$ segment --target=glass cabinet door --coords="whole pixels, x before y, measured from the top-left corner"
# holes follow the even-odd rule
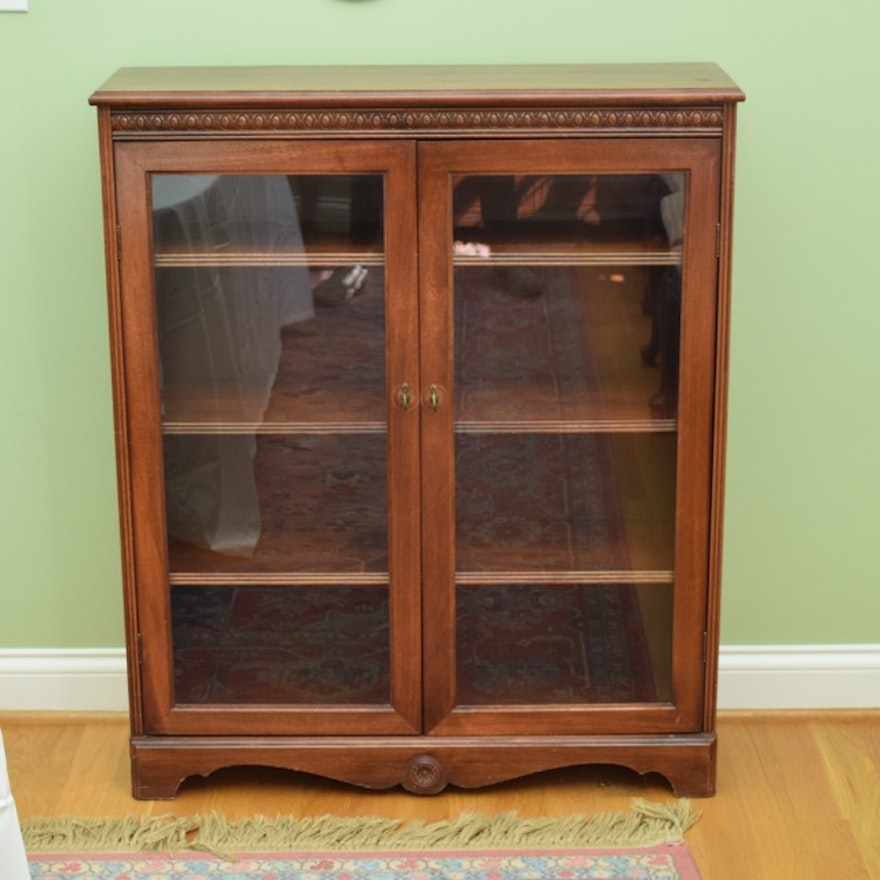
[[[702,649],[706,536],[679,538],[678,525],[699,515],[707,499],[690,469],[706,459],[713,375],[680,368],[679,349],[696,341],[683,335],[714,317],[714,224],[692,215],[690,206],[706,200],[717,206],[717,159],[713,147],[674,144],[578,145],[554,144],[429,145],[420,153],[421,191],[425,204],[443,203],[445,236],[421,246],[433,254],[428,260],[423,319],[444,329],[453,342],[447,363],[431,358],[435,347],[423,344],[423,383],[436,389],[422,425],[426,440],[435,432],[448,438],[450,455],[440,463],[426,462],[425,493],[451,477],[454,494],[425,536],[442,535],[454,551],[425,547],[432,564],[426,565],[425,602],[437,617],[426,633],[429,655],[444,650],[453,658],[445,671],[426,670],[429,726],[436,732],[586,732],[697,726],[701,684],[680,674],[680,659]]]
[[[234,147],[204,155],[188,145],[186,165],[157,145],[123,151],[122,184],[142,188],[143,217],[123,218],[122,231],[147,225],[150,252],[123,250],[123,279],[137,285],[138,261],[150,260],[150,291],[122,291],[139,313],[144,342],[134,350],[144,369],[157,372],[154,444],[137,471],[163,485],[161,510],[143,511],[163,532],[162,569],[143,572],[158,588],[142,591],[145,657],[170,657],[169,674],[148,698],[150,720],[156,728],[214,725],[234,733],[236,714],[217,711],[234,707],[250,730],[339,733],[349,722],[359,731],[410,732],[420,721],[418,583],[413,584],[418,538],[417,490],[407,478],[417,458],[418,431],[395,396],[409,372],[416,383],[415,312],[397,304],[414,289],[413,267],[393,254],[412,252],[414,197],[411,146],[279,149],[251,153],[245,166]],[[392,500],[409,508],[414,491],[416,510],[401,529],[391,528]],[[138,547],[137,564],[149,567],[150,547]],[[399,344],[386,357],[390,336]]]

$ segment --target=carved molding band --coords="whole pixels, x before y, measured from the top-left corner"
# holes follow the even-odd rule
[[[452,133],[478,130],[487,132],[536,131],[605,131],[624,132],[657,131],[695,132],[720,131],[723,119],[722,109],[715,107],[689,108],[628,108],[465,109],[291,110],[278,109],[230,111],[226,110],[200,110],[114,111],[112,115],[113,132],[119,137],[167,134],[208,136],[301,135],[328,133],[405,132],[446,131]]]

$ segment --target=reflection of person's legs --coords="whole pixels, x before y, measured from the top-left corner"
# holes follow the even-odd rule
[[[349,301],[363,290],[368,274],[367,269],[359,265],[317,271],[315,278],[315,283],[312,290],[314,305],[320,307],[337,306]]]
[[[491,236],[509,234],[515,227],[517,216],[517,204],[514,178],[510,176],[490,176],[481,178],[479,192],[483,226]]]
[[[352,181],[351,198],[351,239],[356,242],[365,243],[381,241],[383,234],[383,181],[380,175],[355,175]]]
[[[452,195],[454,222],[458,223],[475,203],[479,203],[480,223],[479,230],[490,243],[508,239],[516,231],[518,204],[515,178],[510,175],[494,176],[464,177],[456,185]],[[496,270],[506,291],[516,296],[538,296],[541,292],[541,286],[534,269],[529,266],[499,266]]]
[[[489,241],[497,241],[511,236],[517,229],[518,204],[515,177],[507,175],[502,176],[487,176],[479,178],[479,197],[483,228]],[[533,267],[526,266],[499,266],[499,273],[506,291],[516,296],[530,297],[539,295],[542,291],[538,276]]]
[[[382,178],[377,175],[356,175],[350,178],[347,225],[351,243],[368,244],[382,240],[383,229]],[[368,272],[362,265],[326,266],[310,266],[313,304],[320,307],[337,306],[347,302],[364,290]],[[291,186],[298,198],[302,215],[301,222],[310,235],[318,236],[333,230],[333,222],[325,229],[320,214],[322,187],[327,181],[327,177],[307,175],[291,179]]]
[[[654,317],[657,346],[660,358],[661,379],[659,389],[650,399],[651,406],[660,408],[675,405],[677,399],[680,339],[681,291],[681,273],[677,267],[670,267],[663,274],[657,286]]]

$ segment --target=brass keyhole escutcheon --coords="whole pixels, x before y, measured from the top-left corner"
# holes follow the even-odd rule
[[[425,405],[436,413],[445,403],[447,395],[444,387],[438,384],[432,383],[423,391],[423,401]]]
[[[404,381],[398,389],[397,400],[402,409],[409,410],[413,403],[413,397],[410,384]]]

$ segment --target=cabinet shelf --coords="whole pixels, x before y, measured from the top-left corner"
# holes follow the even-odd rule
[[[205,267],[265,267],[340,266],[361,265],[367,267],[380,267],[384,265],[384,255],[381,250],[368,247],[354,248],[349,245],[334,247],[328,244],[297,250],[279,250],[239,246],[201,251],[183,247],[175,248],[164,246],[154,254],[154,264],[157,269]]]
[[[664,266],[681,265],[681,252],[652,242],[630,241],[608,242],[603,241],[539,242],[522,241],[488,246],[482,253],[456,252],[452,263],[456,266],[607,266],[611,267]],[[382,267],[385,261],[383,252],[373,247],[332,246],[324,243],[316,246],[307,244],[302,250],[282,251],[257,247],[233,247],[198,251],[183,246],[176,248],[165,245],[155,253],[154,264],[157,269],[207,267],[254,267],[347,266]]]
[[[460,420],[456,427],[456,434],[593,434],[616,433],[668,433],[675,432],[677,428],[677,420],[670,418],[656,418],[654,419],[622,419],[618,420],[602,419],[578,420],[526,420],[478,421]]]
[[[365,585],[380,586],[388,586],[390,582],[388,572],[352,572],[341,574],[317,571],[313,572],[286,571],[280,572],[255,572],[237,573],[225,571],[180,571],[169,574],[169,583],[172,587],[179,586],[229,586],[233,587],[250,586],[326,586],[330,587],[342,585],[361,586]]]
[[[461,586],[486,586],[512,584],[531,584],[538,580],[543,584],[567,584],[598,585],[623,583],[640,584],[660,584],[667,585],[673,583],[673,572],[669,570],[639,570],[618,569],[605,571],[527,572],[520,571],[478,572],[456,572],[456,583]]]
[[[168,435],[194,436],[203,435],[298,435],[383,434],[387,432],[386,424],[382,422],[244,422],[215,423],[195,421],[191,422],[166,422],[163,426],[163,434]]]
[[[459,267],[476,266],[607,266],[611,267],[664,266],[681,265],[681,251],[656,240],[615,240],[578,238],[566,241],[558,238],[548,241],[533,239],[508,240],[490,244],[468,243],[456,245],[452,263]]]
[[[373,434],[386,432],[385,401],[381,394],[359,388],[346,395],[339,393],[315,399],[315,395],[273,394],[263,415],[257,393],[251,399],[242,391],[199,393],[194,390],[165,392],[162,429],[164,434]],[[649,386],[583,395],[562,406],[550,395],[535,389],[514,391],[500,390],[490,393],[483,389],[480,395],[464,393],[465,400],[457,405],[455,428],[457,434],[500,433],[610,433],[673,432],[677,430],[677,420],[668,408],[652,408],[649,403]]]
[[[290,571],[265,573],[261,572],[236,573],[220,571],[206,572],[181,572],[169,574],[170,586],[240,587],[253,586],[306,586],[311,587],[324,586],[357,585],[388,586],[390,582],[388,573],[353,572],[344,574]],[[546,585],[560,584],[601,585],[623,583],[646,585],[667,585],[673,583],[673,572],[669,570],[636,570],[620,569],[605,571],[536,572],[532,571],[460,572],[456,573],[456,583],[461,586],[475,587],[505,584],[532,584],[537,580]]]
[[[458,421],[455,434],[463,435],[484,434],[591,434],[614,433],[674,433],[677,429],[677,420],[657,418],[640,420],[615,420],[548,421],[535,420],[479,421]],[[164,423],[163,434],[188,436],[205,435],[292,435],[383,434],[388,431],[385,422],[248,422],[212,423],[195,421]]]

